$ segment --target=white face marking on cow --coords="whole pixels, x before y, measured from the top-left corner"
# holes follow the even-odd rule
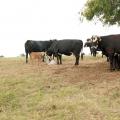
[[[92,42],[97,42],[98,40],[98,36],[94,35],[96,36],[92,36]]]

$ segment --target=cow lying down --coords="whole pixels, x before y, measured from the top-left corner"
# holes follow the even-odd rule
[[[48,64],[49,65],[56,65],[57,64],[55,60],[51,60]]]
[[[48,64],[48,65],[52,65],[57,64],[56,61],[49,57],[50,56],[45,55],[44,60],[44,62]]]
[[[37,63],[38,63],[38,65],[43,62],[47,63],[48,65],[52,65],[57,63],[53,60],[51,60],[49,56],[47,56],[45,52],[31,52],[30,55],[30,60],[32,64]]]

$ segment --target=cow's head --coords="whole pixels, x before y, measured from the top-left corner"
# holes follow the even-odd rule
[[[51,45],[46,52],[47,55],[50,56],[54,55],[55,53],[55,49],[57,41],[56,39],[51,41],[53,43]]]
[[[92,42],[91,39],[87,39],[87,42],[85,42],[84,47],[91,47]]]
[[[53,52],[48,49],[46,53],[48,56],[52,56],[53,53],[51,53]]]
[[[91,41],[94,43],[102,41],[101,40],[101,38],[99,36],[95,35],[91,37]]]
[[[99,36],[95,35],[96,36],[92,36],[91,39],[92,46],[97,47],[98,47],[99,43],[101,40],[101,38]]]

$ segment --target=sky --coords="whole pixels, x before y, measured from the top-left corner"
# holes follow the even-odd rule
[[[0,55],[4,55],[6,57],[11,57],[18,56],[23,53],[25,53],[24,47],[24,43],[28,40],[42,40],[59,39],[57,40],[64,39],[78,39],[83,40],[84,43],[88,37],[89,38],[93,35],[101,35],[118,34],[120,30],[120,28],[116,26],[112,26],[110,27],[106,26],[102,27],[104,26],[99,22],[95,24],[96,23],[86,21],[80,22],[80,17],[79,13],[83,8],[87,0],[1,0],[0,3]],[[84,48],[84,50],[87,54],[89,52],[88,48]]]

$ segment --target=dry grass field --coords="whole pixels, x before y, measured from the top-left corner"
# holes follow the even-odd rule
[[[42,62],[39,66],[36,64],[25,64],[25,58],[21,58],[1,58],[0,61],[0,120],[120,120],[120,71],[116,71],[112,72],[109,71],[109,64],[107,63],[105,58],[97,57],[98,58],[87,57],[82,61],[80,61],[80,66],[74,66],[74,62],[75,62],[73,57],[67,57],[63,58],[63,65],[48,65]]]

